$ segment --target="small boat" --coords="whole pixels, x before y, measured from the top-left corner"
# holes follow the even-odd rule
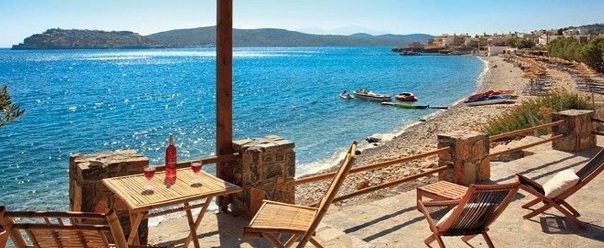
[[[387,102],[391,101],[391,97],[390,96],[386,94],[382,94],[373,92],[366,89],[357,89],[359,90],[355,90],[351,93],[353,94],[355,98],[367,100],[372,101]]]
[[[418,105],[407,103],[401,103],[385,102],[381,102],[382,106],[383,105],[393,106],[398,108],[413,109],[426,109],[430,107],[429,105]]]
[[[503,103],[507,103],[514,102],[511,100],[512,96],[513,95],[491,95],[493,96],[489,96],[479,99],[481,100],[466,100],[465,103],[468,106],[478,106]]]
[[[400,101],[417,101],[417,99],[413,92],[402,92],[400,93],[395,95],[395,99],[399,100]]]
[[[344,91],[342,92],[341,92],[339,96],[343,99],[353,99],[352,94],[351,96],[348,92]]]
[[[497,95],[511,95],[513,92],[513,90],[487,90],[489,91],[480,92],[472,95],[468,97],[468,101],[474,101],[482,99],[490,96]]]

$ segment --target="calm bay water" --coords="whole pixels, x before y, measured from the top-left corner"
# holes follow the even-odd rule
[[[215,149],[215,58],[213,48],[203,49],[15,51],[0,49],[0,84],[7,84],[14,101],[27,111],[20,120],[0,128],[0,204],[13,209],[66,209],[68,205],[68,158],[70,153],[85,153],[121,149],[134,149],[148,156],[153,164],[162,164],[168,134],[174,132],[180,160],[212,155]],[[275,134],[296,142],[297,168],[303,171],[329,160],[353,140],[361,140],[372,134],[399,132],[402,127],[436,111],[396,109],[360,100],[341,100],[338,95],[340,91],[361,88],[392,94],[401,91],[414,91],[420,100],[417,104],[448,105],[475,90],[477,77],[485,66],[478,58],[467,56],[402,56],[389,52],[389,48],[367,48],[239,48],[234,51],[234,139],[258,137]]]

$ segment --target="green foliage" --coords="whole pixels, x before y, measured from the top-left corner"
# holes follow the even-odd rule
[[[483,130],[490,135],[494,135],[507,132],[526,128],[551,122],[551,113],[569,109],[593,109],[593,106],[588,99],[565,91],[559,91],[547,96],[543,96],[538,98],[529,100],[524,102],[507,113],[487,123]]]
[[[514,48],[516,48],[518,44],[518,43],[520,40],[521,39],[515,36],[512,37],[508,38],[506,42],[507,42],[508,45]]]
[[[21,116],[24,112],[24,110],[19,108],[19,106],[13,104],[9,93],[6,85],[3,85],[0,89],[0,127],[7,123],[11,122],[15,120]]]
[[[572,38],[561,37],[551,42],[548,46],[548,51],[550,56],[555,57],[582,62],[599,71],[604,71],[604,34],[590,40],[588,44],[581,44],[576,40]]]
[[[523,39],[519,41],[518,40],[517,47],[519,49],[525,49],[525,48],[529,49],[534,47],[535,45],[534,41]]]

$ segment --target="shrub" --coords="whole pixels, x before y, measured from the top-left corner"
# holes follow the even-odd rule
[[[594,107],[589,99],[566,91],[558,91],[549,95],[540,97],[526,101],[499,117],[488,122],[482,130],[490,135],[494,135],[507,132],[526,128],[551,122],[551,113],[569,109],[594,109]]]

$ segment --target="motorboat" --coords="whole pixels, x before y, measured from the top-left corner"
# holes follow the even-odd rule
[[[351,93],[353,94],[355,98],[367,100],[371,101],[388,102],[392,100],[390,95],[377,93],[374,92],[366,89],[357,89],[359,90],[355,90]]]
[[[417,99],[413,92],[402,92],[395,95],[395,99],[396,99],[400,101],[417,101]]]

